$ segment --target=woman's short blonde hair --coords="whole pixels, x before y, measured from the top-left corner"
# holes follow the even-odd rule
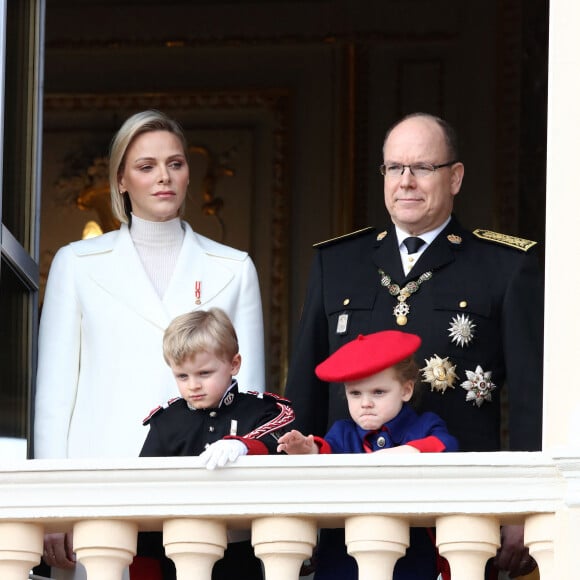
[[[124,170],[126,152],[137,136],[145,133],[155,131],[167,131],[177,136],[181,142],[185,156],[187,153],[187,144],[183,130],[179,124],[160,111],[152,109],[140,112],[133,115],[126,120],[114,137],[110,147],[109,160],[109,179],[112,211],[115,217],[122,223],[129,223],[130,219],[131,204],[127,194],[119,190],[119,181]]]
[[[198,310],[180,315],[171,322],[164,333],[163,344],[163,355],[167,364],[180,364],[184,361],[193,358],[198,352],[208,352],[223,360],[230,361],[239,351],[237,335],[230,319],[224,311],[218,308],[212,308],[206,311]]]

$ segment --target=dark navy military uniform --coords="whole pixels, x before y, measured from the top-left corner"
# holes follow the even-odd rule
[[[167,407],[158,407],[143,422],[151,427],[139,456],[196,456],[201,454],[208,445],[224,438],[234,438],[243,442],[248,448],[248,455],[276,453],[278,437],[287,432],[295,416],[288,401],[270,393],[246,393],[238,391],[237,382],[233,381],[232,386],[222,399],[220,405],[213,409],[190,409],[183,398],[171,400]],[[237,577],[253,580],[263,579],[261,563],[256,557],[249,541],[228,543],[224,558],[215,563],[212,573],[212,580],[226,580]],[[175,580],[175,569],[173,563],[164,556],[160,533],[139,533],[138,555],[154,558],[161,562],[163,580]]]
[[[294,417],[289,401],[268,393],[263,394],[239,392],[236,381],[223,399],[218,408],[193,410],[188,408],[186,400],[180,398],[173,400],[166,408],[158,407],[145,419],[144,424],[150,424],[150,430],[143,446],[140,456],[196,456],[201,454],[208,445],[226,437],[239,439],[247,445],[249,454],[259,454],[276,453],[278,437],[287,431]],[[232,419],[235,423],[236,434],[232,434]]]
[[[461,451],[491,451],[500,449],[500,391],[506,382],[509,394],[509,449],[514,450],[537,450],[541,447],[543,293],[538,261],[534,250],[524,251],[490,240],[480,239],[465,229],[453,218],[418,259],[408,276],[404,274],[394,226],[390,222],[385,234],[371,229],[319,246],[314,259],[298,335],[291,361],[285,395],[292,400],[296,418],[296,429],[322,436],[334,421],[349,417],[343,387],[318,381],[314,368],[331,353],[359,335],[395,328],[421,336],[422,346],[415,356],[421,367],[437,356],[455,366],[457,380],[443,392],[431,389],[429,384],[422,384],[418,410],[435,412],[444,419],[451,434],[458,438]],[[410,309],[405,326],[398,326],[393,310],[399,301],[381,283],[381,275],[387,274],[402,287],[427,272],[433,273],[406,301]],[[480,406],[466,399],[469,392],[460,386],[467,378],[466,371],[476,372],[478,365],[484,373],[491,371],[491,380],[497,387]],[[464,316],[473,327],[468,342],[453,341],[449,331],[458,316]]]
[[[299,330],[291,361],[285,395],[292,400],[296,416],[295,429],[321,436],[337,420],[349,417],[343,385],[323,383],[315,375],[314,368],[335,350],[360,335],[394,328],[419,335],[423,342],[415,356],[420,365],[440,359],[451,367],[458,378],[444,390],[431,390],[432,382],[419,384],[419,412],[431,411],[443,418],[451,434],[457,437],[461,451],[492,451],[501,449],[500,390],[507,386],[509,394],[509,449],[514,450],[537,450],[541,448],[543,325],[543,287],[536,252],[503,245],[501,235],[484,240],[465,230],[454,217],[421,255],[408,275],[404,274],[395,228],[390,222],[385,232],[368,229],[319,246],[314,258]],[[393,310],[400,302],[381,281],[386,275],[401,288],[426,274],[418,289],[404,301],[409,308],[406,326],[398,326]],[[477,406],[473,391],[461,387],[467,379],[466,371],[473,372],[491,373],[494,391],[486,386]],[[344,552],[343,530],[322,530],[320,549],[328,550],[329,559]],[[464,340],[452,340],[452,330],[458,330],[458,316],[470,326]],[[431,571],[414,571],[415,580],[432,580]],[[314,578],[325,578],[323,571]]]

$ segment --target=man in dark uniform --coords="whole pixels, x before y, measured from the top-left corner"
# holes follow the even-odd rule
[[[318,381],[313,370],[328,355],[358,335],[397,328],[420,335],[423,342],[416,359],[424,362],[421,377],[424,383],[419,412],[432,411],[442,416],[463,451],[492,451],[500,449],[500,392],[507,387],[509,395],[509,450],[537,450],[541,448],[543,295],[542,282],[533,242],[484,230],[466,231],[452,214],[454,198],[460,191],[465,167],[459,160],[454,132],[445,121],[429,115],[413,114],[394,125],[386,135],[383,151],[384,198],[390,220],[385,230],[368,229],[317,245],[285,394],[292,401],[296,416],[295,427],[303,432],[322,436],[334,421],[347,417],[346,403],[338,386]],[[523,547],[522,526],[504,526],[502,546],[495,563],[513,575],[524,573],[535,565]]]

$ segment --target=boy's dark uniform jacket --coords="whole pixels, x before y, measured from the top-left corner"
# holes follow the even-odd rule
[[[224,438],[237,438],[247,446],[249,454],[261,454],[276,453],[278,437],[288,430],[288,425],[295,419],[289,401],[269,393],[240,393],[235,379],[217,408],[193,410],[189,409],[185,400],[181,398],[172,399],[167,406],[155,408],[143,422],[151,427],[139,456],[198,456],[205,450],[206,446]],[[229,544],[223,559],[218,561],[212,571],[212,579],[219,580],[232,577],[236,574],[255,580],[262,578],[261,567],[248,540]],[[176,580],[175,566],[164,556],[161,533],[139,533],[138,554],[149,571],[153,568],[151,562],[160,562],[162,580]],[[236,422],[237,435],[231,435],[232,421]]]
[[[224,438],[237,438],[248,446],[249,454],[261,454],[276,453],[278,438],[288,430],[288,425],[295,419],[289,401],[269,393],[243,393],[238,391],[236,382],[223,398],[219,408],[191,410],[183,398],[174,399],[166,408],[158,407],[143,422],[151,426],[140,456],[196,456],[202,453],[207,445]],[[232,420],[237,422],[236,435],[231,435]]]
[[[488,451],[500,449],[500,391],[506,381],[509,392],[509,418],[510,450],[538,450],[541,445],[543,299],[542,280],[535,251],[510,247],[495,240],[481,239],[465,229],[452,217],[451,221],[419,258],[408,276],[404,275],[394,226],[389,223],[386,233],[371,229],[321,245],[316,251],[285,393],[292,402],[296,417],[295,428],[321,436],[335,420],[348,417],[343,387],[335,384],[327,385],[316,378],[314,368],[331,353],[359,335],[390,329],[398,329],[418,334],[422,339],[422,346],[415,356],[421,368],[436,355],[455,366],[454,387],[441,392],[430,388],[431,384],[421,384],[419,412],[433,411],[442,417],[464,451]],[[399,301],[380,282],[380,269],[401,287],[428,271],[433,273],[406,301],[410,308],[407,325],[398,327],[392,311]],[[479,365],[483,372],[492,371],[491,380],[497,387],[480,407],[466,400],[467,391],[461,385],[467,378],[465,370],[475,371]],[[473,325],[469,343],[451,340],[452,320],[462,315]]]

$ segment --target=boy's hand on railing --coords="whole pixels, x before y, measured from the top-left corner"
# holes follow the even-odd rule
[[[410,445],[401,445],[399,446],[378,450],[374,452],[383,454],[385,453],[394,454],[407,454],[420,453],[420,451],[414,447]]]
[[[229,462],[234,462],[238,457],[248,454],[248,449],[245,444],[238,440],[234,439],[222,439],[211,444],[200,456],[202,463],[208,470],[212,470],[216,467],[223,467]]]

